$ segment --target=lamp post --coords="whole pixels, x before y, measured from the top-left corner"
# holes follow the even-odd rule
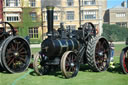
[[[79,0],[79,27],[81,27],[81,0]]]

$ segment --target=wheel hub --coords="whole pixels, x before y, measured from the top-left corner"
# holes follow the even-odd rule
[[[98,53],[98,56],[103,56],[104,55],[102,51]]]
[[[20,53],[16,52],[13,54],[17,57],[20,55],[18,54]]]
[[[69,64],[72,66],[70,67],[74,67],[75,66],[74,63]]]

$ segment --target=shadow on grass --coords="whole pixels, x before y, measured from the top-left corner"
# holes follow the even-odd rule
[[[93,72],[89,66],[87,65],[89,64],[82,64],[81,63],[80,68],[79,70],[85,72]]]
[[[62,74],[61,71],[55,70],[51,70],[53,71],[50,71],[46,74],[41,76],[49,75],[47,76],[54,76],[60,78],[65,79]],[[29,75],[35,76],[39,76],[35,71],[33,71],[29,73],[31,74]]]
[[[0,67],[0,72],[4,74],[10,74],[10,73],[1,68]]]
[[[109,67],[107,71],[113,73],[115,73],[124,74],[120,65],[120,63],[116,63],[114,64],[115,68],[113,68]],[[93,71],[92,71],[90,67],[86,64],[87,65],[81,65],[80,67],[80,71],[87,72],[95,72]]]
[[[109,67],[107,71],[112,73],[116,73],[123,74],[122,68],[120,67],[120,63],[116,63],[114,64],[115,68],[113,68]]]

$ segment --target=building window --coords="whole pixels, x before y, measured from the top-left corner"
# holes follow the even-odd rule
[[[58,20],[58,16],[56,15],[54,15],[54,20]]]
[[[67,20],[74,20],[74,11],[67,11]]]
[[[96,4],[95,0],[89,0],[91,1],[87,0],[83,0],[82,3],[82,5],[86,6],[87,5],[95,5]]]
[[[20,0],[6,0],[5,2],[5,6],[10,7],[16,7],[20,6]]]
[[[30,4],[30,7],[35,7],[36,5],[36,1],[34,0],[29,0]]]
[[[74,5],[74,1],[72,0],[67,0],[67,5],[69,6],[73,6]]]
[[[29,37],[33,39],[37,39],[38,37],[38,28],[36,27],[31,27],[33,28],[29,28]]]
[[[32,19],[32,21],[36,21],[37,17],[36,12],[31,12],[30,15]]]
[[[20,22],[21,21],[20,16],[20,14],[6,14],[6,21],[9,22]]]
[[[58,19],[59,14],[56,10],[54,13],[54,20],[57,21]]]
[[[126,15],[126,13],[116,13],[116,17],[125,17]]]
[[[117,22],[116,24],[122,27],[127,27],[127,22]]]
[[[8,7],[16,7],[20,6],[20,0],[6,0],[5,2],[5,6]]]
[[[96,19],[96,11],[92,11],[94,10],[90,11],[82,11],[82,18],[83,20],[90,19]]]
[[[76,26],[74,25],[67,25],[66,28],[67,29],[75,30],[76,28]]]

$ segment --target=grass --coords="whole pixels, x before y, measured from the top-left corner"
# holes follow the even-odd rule
[[[108,71],[102,72],[93,72],[87,67],[89,66],[82,66],[82,68],[79,72],[78,75],[74,78],[68,79],[64,79],[63,76],[62,76],[60,71],[50,73],[49,75],[41,76],[37,76],[33,70],[32,69],[28,69],[28,70],[22,73],[14,74],[9,74],[5,72],[1,72],[0,75],[0,85],[128,85],[128,75],[125,75],[123,74],[121,69],[119,65],[119,56],[122,48],[126,46],[124,45],[115,45],[116,49],[115,50],[115,55],[114,59],[116,68],[112,69],[113,68],[109,68]],[[32,53],[34,54],[40,50],[40,49],[35,48],[37,49],[32,49]]]

